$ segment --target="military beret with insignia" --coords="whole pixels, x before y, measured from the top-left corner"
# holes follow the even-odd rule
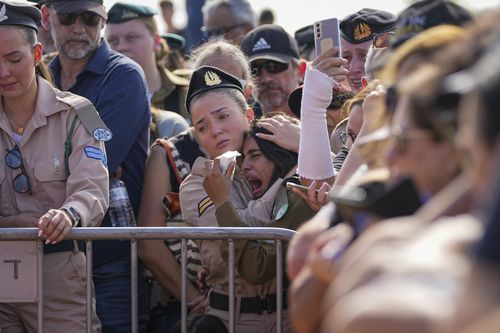
[[[193,71],[190,81],[186,99],[186,108],[189,113],[190,111],[190,104],[193,98],[199,94],[205,92],[216,89],[235,89],[239,91],[243,94],[243,90],[242,85],[238,78],[217,68],[209,66],[203,66]]]
[[[123,2],[116,2],[110,9],[107,14],[108,14],[108,23],[121,23],[142,17],[151,17],[159,13],[154,9],[147,6],[129,3]]]
[[[180,35],[172,33],[161,33],[160,35],[171,49],[182,50],[184,49],[186,43],[185,38]]]
[[[391,41],[391,45],[394,49],[407,40],[421,32],[435,26],[443,24],[462,26],[472,19],[472,15],[464,8],[454,2],[443,0],[422,0],[413,3],[400,13],[396,21],[395,34]]]
[[[7,25],[22,26],[31,28],[38,31],[38,26],[40,23],[41,17],[41,13],[39,9],[34,6],[34,3],[26,2],[16,2],[10,1],[0,0],[0,25]]]
[[[393,30],[395,25],[395,16],[390,13],[375,9],[365,8],[357,12],[347,16],[341,20],[340,25],[341,34],[342,38],[351,43],[356,44],[362,43],[371,40],[374,36],[376,34],[388,31]]]

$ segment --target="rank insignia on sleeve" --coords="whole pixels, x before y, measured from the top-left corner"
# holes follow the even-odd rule
[[[211,197],[207,196],[201,200],[198,204],[198,206],[199,218],[209,207],[213,206],[213,201],[209,198]]]

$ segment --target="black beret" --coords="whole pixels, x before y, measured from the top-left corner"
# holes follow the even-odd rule
[[[413,3],[400,13],[397,19],[396,24],[395,34],[391,42],[391,47],[397,47],[407,40],[419,33],[432,27],[442,24],[447,24],[461,26],[468,22],[472,19],[472,15],[464,8],[453,2],[442,0],[421,0]]]
[[[205,92],[216,89],[235,89],[239,91],[243,94],[243,90],[242,85],[239,79],[228,73],[215,67],[207,66],[201,66],[192,73],[186,98],[186,108],[189,114],[190,112],[190,104],[193,98],[199,94]]]
[[[38,26],[41,20],[41,13],[39,9],[34,6],[34,3],[26,2],[23,3],[19,2],[6,1],[0,0],[0,25],[14,25],[28,27],[38,31]]]
[[[151,17],[157,14],[157,10],[147,6],[129,3],[121,2],[116,2],[110,9],[107,14],[108,14],[108,23],[121,23],[141,17]]]
[[[46,5],[53,8],[58,13],[63,14],[67,14],[83,12],[87,11],[92,12],[100,16],[105,19],[107,19],[106,11],[103,4],[103,0],[45,0]]]
[[[180,35],[172,33],[161,33],[160,35],[171,49],[183,50],[185,46],[186,42],[185,38]]]
[[[292,58],[300,59],[298,48],[295,39],[284,30],[281,26],[273,24],[264,24],[248,32],[243,39],[241,43],[241,48],[242,50],[248,58],[250,62],[261,59],[272,60],[284,63],[289,63]]]
[[[365,8],[355,13],[347,16],[340,22],[341,37],[351,43],[357,44],[372,40],[375,34],[393,30],[395,25],[395,16],[388,12],[367,8]]]

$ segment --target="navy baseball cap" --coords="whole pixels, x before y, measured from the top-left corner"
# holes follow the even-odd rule
[[[105,19],[107,19],[107,14],[103,4],[103,0],[45,0],[46,5],[54,9],[58,13],[63,14],[67,14],[83,12],[87,11],[92,12],[100,16]]]
[[[241,45],[242,50],[248,58],[250,62],[262,59],[275,61],[288,64],[292,58],[300,59],[298,48],[295,39],[282,28],[281,26],[273,24],[264,24],[248,32],[243,39]]]

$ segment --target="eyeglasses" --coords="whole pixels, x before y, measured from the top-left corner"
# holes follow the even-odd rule
[[[436,137],[431,131],[427,129],[423,129],[411,128],[403,129],[399,127],[391,129],[391,135],[394,141],[395,146],[398,152],[401,154],[405,153],[408,149],[409,143],[416,140],[426,140],[430,139],[431,140],[436,139]]]
[[[394,35],[394,32],[385,32],[377,34],[376,34],[373,39],[373,40],[372,44],[374,48],[385,48],[390,46],[391,44],[391,40]]]
[[[287,70],[289,66],[287,63],[283,63],[275,61],[270,60],[265,62],[257,63],[252,63],[251,66],[251,73],[253,77],[257,77],[261,75],[262,69],[264,69],[270,74],[275,74],[280,73]]]
[[[84,25],[93,27],[98,25],[100,21],[101,17],[98,15],[92,12],[80,12],[81,13],[58,14],[60,13],[57,14],[59,19],[60,24],[67,26],[73,25],[76,21],[79,15]]]
[[[201,27],[202,32],[205,38],[210,39],[225,35],[229,32],[235,29],[242,27],[246,25],[246,23],[239,23],[241,24],[236,24],[232,26],[226,27],[221,27],[216,29],[208,30],[205,26]]]
[[[356,139],[356,135],[347,131],[342,131],[340,134],[340,138],[342,143],[343,143],[345,146],[348,142],[349,137],[352,141],[351,144],[352,142],[353,144]]]
[[[17,175],[13,180],[12,184],[14,189],[18,193],[27,193],[32,194],[32,190],[30,182],[25,169],[21,153],[18,146],[16,144],[12,150],[7,150],[7,154],[5,155],[5,159],[6,165],[10,168],[14,170],[20,168],[21,174]]]

